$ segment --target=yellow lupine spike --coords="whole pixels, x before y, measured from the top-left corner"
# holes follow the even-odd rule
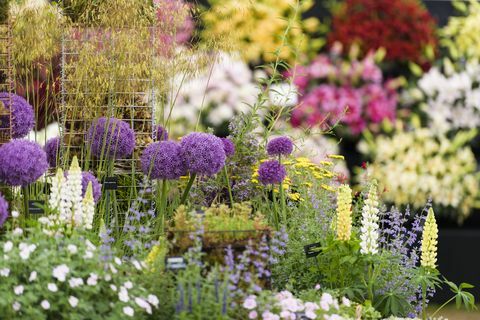
[[[436,267],[437,255],[438,233],[438,229],[433,209],[430,207],[423,230],[422,238],[421,251],[421,264],[423,267],[435,269]]]
[[[337,226],[337,239],[342,241],[346,241],[350,240],[351,235],[352,221],[351,213],[352,197],[352,190],[348,185],[344,184],[339,187],[338,191],[337,200],[337,220],[336,218]]]

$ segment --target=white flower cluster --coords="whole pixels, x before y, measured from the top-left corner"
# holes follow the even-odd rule
[[[187,81],[183,81],[183,79],[177,79],[178,84],[172,94],[170,101],[176,101],[172,111],[172,118],[177,121],[182,120],[190,124],[195,125],[200,114],[205,117],[208,122],[215,126],[219,125],[226,121],[230,120],[234,115],[248,110],[248,105],[254,103],[260,91],[257,87],[254,81],[254,75],[247,65],[238,57],[224,53],[220,53],[215,60],[214,64],[206,68],[205,71],[196,77]]]
[[[360,237],[361,241],[360,244],[361,250],[359,251],[363,254],[374,254],[378,253],[379,223],[378,225],[379,217],[379,208],[378,210],[379,203],[377,199],[377,185],[375,181],[373,181],[370,187],[367,200],[366,198],[362,209],[362,216],[360,233]]]
[[[422,108],[430,120],[429,126],[435,130],[441,132],[466,128],[475,128],[480,126],[480,63],[471,61],[466,63],[464,70],[459,72],[452,71],[451,68],[444,68],[448,71],[444,73],[438,68],[434,67],[419,80],[418,84],[419,88],[422,92],[423,101]]]
[[[431,198],[434,204],[445,208],[450,207],[457,209],[459,215],[457,219],[461,220],[467,216],[475,202],[479,189],[479,182],[476,171],[476,161],[473,153],[469,147],[464,145],[466,140],[468,141],[467,133],[459,132],[454,139],[448,139],[444,134],[436,134],[428,129],[424,128],[406,132],[398,132],[392,137],[381,136],[376,140],[375,147],[372,151],[375,159],[369,168],[371,177],[381,181],[386,190],[383,194],[383,199],[398,206],[410,204],[417,208],[423,207],[426,201]]]
[[[76,227],[86,228],[87,230],[92,229],[95,207],[93,196],[92,184],[89,183],[84,198],[82,195],[82,172],[76,157],[74,157],[66,178],[61,168],[57,169],[56,175],[50,179],[51,189],[49,203],[50,208],[57,210],[54,214],[40,218],[40,222],[52,229],[66,226],[71,228]]]

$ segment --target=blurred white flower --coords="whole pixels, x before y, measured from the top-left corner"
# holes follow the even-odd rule
[[[270,103],[275,106],[282,107],[291,107],[295,106],[298,102],[298,92],[295,85],[288,83],[278,83],[280,84],[275,84],[270,87],[269,95]]]
[[[58,288],[56,284],[52,283],[48,283],[47,287],[49,291],[53,292],[57,292],[58,290]]]
[[[14,289],[14,293],[17,295],[22,295],[24,291],[24,286],[22,285],[17,285],[19,286],[15,286]]]
[[[22,235],[23,234],[23,230],[21,228],[17,227],[12,231],[12,233],[13,235],[18,236]]]
[[[128,316],[133,317],[134,315],[134,309],[128,306],[124,307],[123,308],[123,313]]]
[[[70,244],[67,246],[67,250],[72,254],[76,254],[78,251],[78,249],[76,245]]]
[[[50,308],[50,304],[47,300],[43,300],[41,303],[41,307],[45,310],[51,309]]]
[[[15,311],[19,311],[21,308],[21,304],[19,302],[15,301],[12,305],[13,310]]]
[[[130,300],[127,289],[124,287],[120,287],[119,293],[118,294],[119,300],[126,303],[127,302]]]
[[[36,271],[32,271],[30,274],[29,278],[29,282],[35,281],[37,278],[37,273]]]
[[[72,277],[69,281],[69,285],[71,288],[75,288],[80,286],[84,284],[83,279],[81,278]]]
[[[78,304],[79,300],[79,299],[73,296],[70,296],[68,300],[69,304],[74,308],[76,308]]]
[[[148,314],[152,314],[152,310],[150,304],[145,300],[141,298],[137,297],[135,299],[135,303],[141,308],[145,310]]]
[[[90,273],[90,275],[88,279],[87,280],[87,285],[92,286],[93,286],[97,285],[98,277],[99,276],[94,273]]]
[[[158,307],[159,303],[159,298],[158,300],[157,296],[150,294],[147,299],[150,304],[156,307]]]
[[[7,277],[8,277],[10,273],[10,269],[6,268],[2,268],[1,270],[0,268],[0,276]]]
[[[52,273],[53,277],[57,279],[58,281],[63,282],[66,280],[66,277],[70,270],[65,264],[63,264],[54,268]]]
[[[4,243],[3,249],[5,253],[7,253],[11,251],[13,247],[13,243],[10,241],[8,241]]]
[[[18,218],[20,214],[19,213],[18,211],[14,210],[12,210],[11,215],[13,219],[14,217],[14,219]]]

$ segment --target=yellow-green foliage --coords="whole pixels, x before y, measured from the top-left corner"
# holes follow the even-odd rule
[[[462,16],[451,16],[447,25],[441,31],[442,38],[441,43],[447,47],[454,58],[467,58],[480,59],[480,3],[476,0],[470,0],[467,5],[464,1],[455,0],[453,3],[456,8],[464,15]]]
[[[245,0],[209,0],[211,7],[201,16],[206,28],[202,33],[202,39],[224,42],[229,49],[241,52],[245,60],[250,62],[267,61],[275,60],[274,52],[281,49],[280,58],[292,62],[295,58],[295,51],[306,53],[309,49],[316,50],[322,43],[311,39],[306,32],[318,29],[319,22],[316,18],[302,19],[300,15],[313,5],[313,1],[281,0],[259,0],[255,1]],[[289,27],[288,34],[284,33]],[[286,43],[282,40],[286,36]],[[288,45],[292,47],[282,47]]]

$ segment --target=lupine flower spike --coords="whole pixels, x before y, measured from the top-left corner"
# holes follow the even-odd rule
[[[350,240],[351,235],[352,219],[351,215],[352,193],[352,189],[346,184],[344,184],[339,187],[337,199],[337,235],[337,239],[342,241],[346,241]]]
[[[361,233],[360,237],[361,241],[360,245],[362,254],[376,254],[378,251],[379,225],[378,224],[379,217],[378,214],[379,213],[377,195],[377,182],[374,180],[371,185],[369,190],[368,197],[365,201],[362,211]]]
[[[92,229],[93,225],[93,221],[95,208],[95,204],[93,194],[93,189],[92,182],[89,182],[86,191],[85,196],[82,202],[83,212],[82,223],[86,230],[87,229]]]
[[[424,227],[422,236],[421,255],[421,267],[436,269],[437,254],[438,234],[438,229],[434,214],[433,208],[430,208],[428,213]]]

